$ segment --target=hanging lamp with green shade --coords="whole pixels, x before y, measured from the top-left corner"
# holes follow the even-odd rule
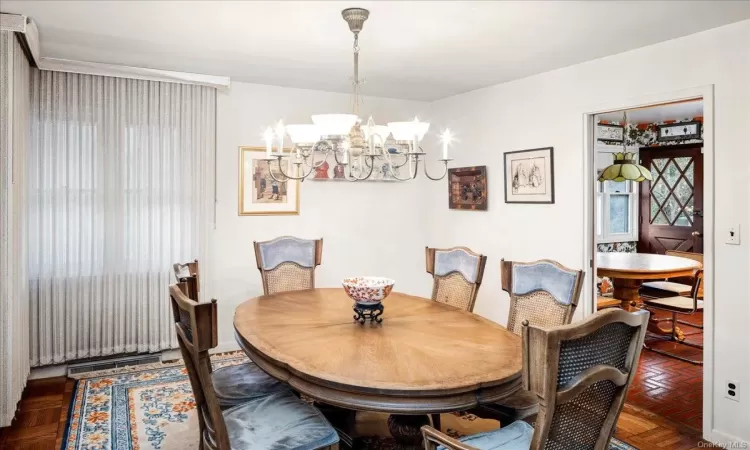
[[[617,181],[615,182],[630,181],[641,182],[647,180],[652,181],[652,175],[650,170],[640,165],[636,159],[637,154],[633,152],[627,152],[626,142],[623,135],[623,152],[613,154],[614,160],[612,164],[604,169],[601,173],[598,181]],[[626,113],[623,111],[623,126],[627,127],[627,120]]]

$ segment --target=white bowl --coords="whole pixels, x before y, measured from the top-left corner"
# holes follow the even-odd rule
[[[362,277],[353,277],[342,279],[342,285],[346,292],[356,303],[369,305],[378,304],[389,295],[395,283],[392,279],[381,277],[366,276]]]

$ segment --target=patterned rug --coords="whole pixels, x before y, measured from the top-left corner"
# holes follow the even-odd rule
[[[180,362],[174,362],[83,374],[76,385],[62,446],[63,450],[133,449],[138,450],[198,450],[198,424],[195,404],[185,368]],[[358,413],[356,428],[357,434],[370,437],[364,439],[365,450],[383,450],[399,448],[387,432],[386,414]],[[444,414],[441,418],[443,430],[454,437],[491,430],[500,426],[496,421],[465,414]],[[248,360],[241,352],[212,356],[213,368],[244,363]],[[638,450],[614,439],[610,445],[610,450]]]

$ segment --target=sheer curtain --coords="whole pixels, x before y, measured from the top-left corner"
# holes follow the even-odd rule
[[[212,209],[215,138],[215,89],[202,86],[35,70],[32,76],[31,129],[29,163],[29,268],[31,364],[36,366],[120,353],[151,352],[177,347],[168,304],[168,285],[173,282],[170,264],[202,256]]]
[[[13,418],[29,373],[28,296],[26,273],[26,212],[25,165],[28,142],[29,76],[30,66],[21,47],[12,31],[0,31],[0,427],[8,426]]]

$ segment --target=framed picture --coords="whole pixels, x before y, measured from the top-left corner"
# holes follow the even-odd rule
[[[239,147],[239,216],[256,215],[294,215],[299,214],[299,180],[285,179],[280,170],[279,163],[275,160],[270,162],[265,160],[265,147]],[[281,161],[283,173],[289,173],[289,162],[287,157]]]
[[[596,129],[596,135],[597,141],[602,142],[606,144],[613,144],[617,143],[621,144],[624,140],[624,127],[620,125],[604,124],[597,124]]]
[[[486,166],[478,166],[476,167],[470,167],[449,169],[449,209],[475,210],[487,210],[487,175]]]
[[[695,139],[701,139],[701,122],[697,121],[686,122],[660,125],[657,126],[657,141],[663,142],[666,141],[673,141]]]
[[[553,147],[542,148],[509,152],[504,153],[505,183],[505,203],[545,203],[550,204],[554,203],[554,180]]]

